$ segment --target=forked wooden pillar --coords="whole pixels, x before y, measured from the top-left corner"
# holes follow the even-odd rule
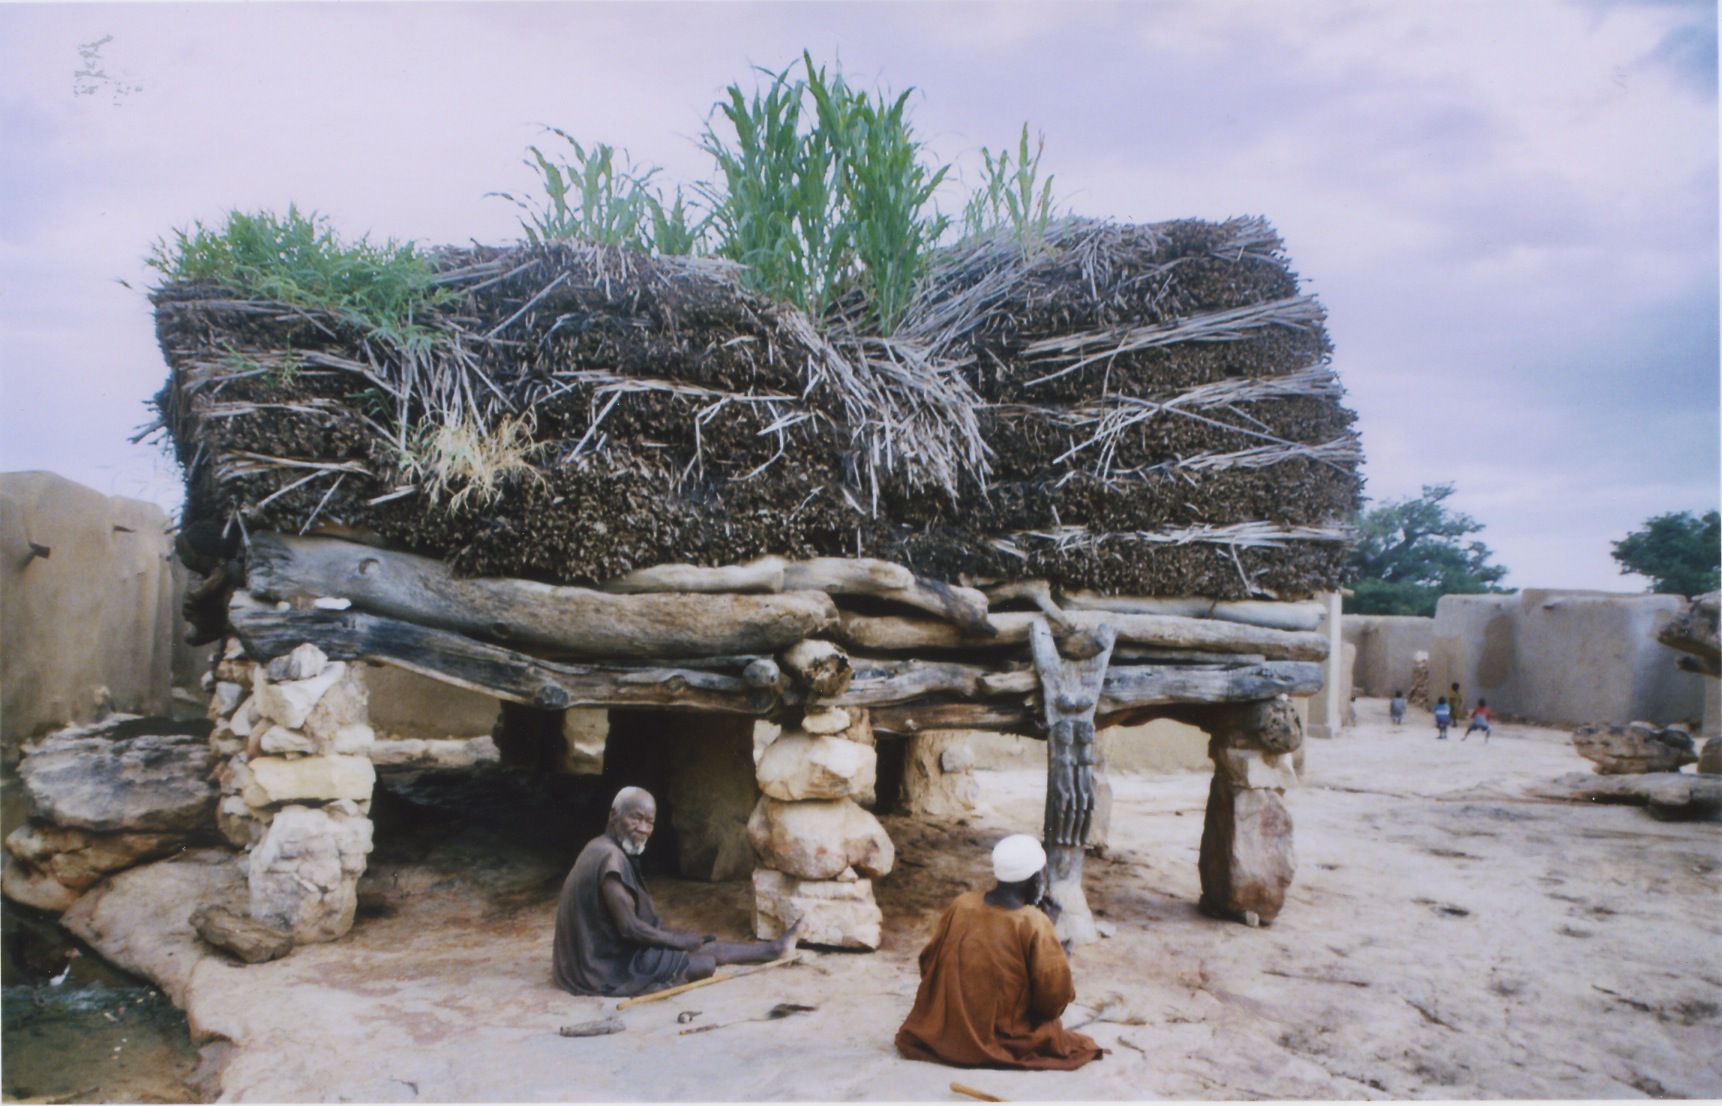
[[[1048,894],[1063,908],[1055,927],[1061,939],[1072,944],[1087,944],[1099,938],[1082,884],[1083,849],[1096,808],[1094,773],[1096,754],[1095,715],[1116,636],[1112,626],[1104,624],[1092,631],[1072,636],[1066,644],[1070,659],[1060,655],[1046,621],[1033,622],[1029,636],[1042,691],[1043,717],[1049,747],[1044,832],[1047,855]]]

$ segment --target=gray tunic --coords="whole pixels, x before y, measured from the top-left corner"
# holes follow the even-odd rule
[[[576,994],[630,996],[658,990],[686,981],[688,953],[670,948],[644,945],[620,932],[603,900],[601,889],[606,877],[617,875],[634,900],[636,917],[650,927],[659,927],[659,917],[641,879],[637,861],[625,853],[608,835],[601,835],[585,845],[564,884],[556,916],[553,961],[555,980],[563,989]]]

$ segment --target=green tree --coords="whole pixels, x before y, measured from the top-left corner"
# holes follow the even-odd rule
[[[1493,553],[1479,540],[1464,540],[1482,529],[1482,525],[1468,515],[1452,511],[1442,504],[1456,489],[1451,483],[1424,486],[1420,496],[1385,503],[1352,517],[1359,536],[1348,563],[1354,593],[1343,601],[1346,613],[1433,616],[1438,599],[1445,594],[1501,593],[1511,590],[1497,586],[1508,569],[1488,563]]]
[[[1712,510],[1697,518],[1688,512],[1667,513],[1647,520],[1642,529],[1630,533],[1623,540],[1613,543],[1612,556],[1621,566],[1621,574],[1636,574],[1651,578],[1650,592],[1693,596],[1717,590],[1722,584],[1722,512]]]

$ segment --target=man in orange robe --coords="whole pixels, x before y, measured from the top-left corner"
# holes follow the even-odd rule
[[[1045,898],[1045,853],[1035,838],[1018,834],[1001,841],[992,854],[997,885],[990,892],[965,892],[948,908],[920,959],[921,981],[912,1010],[895,1037],[898,1050],[908,1058],[960,1065],[1073,1071],[1105,1053],[1091,1038],[1065,1029],[1058,1017],[1075,996],[1068,959],[1055,933],[1056,904]]]

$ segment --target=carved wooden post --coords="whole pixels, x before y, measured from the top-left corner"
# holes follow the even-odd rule
[[[1282,798],[1285,788],[1297,785],[1290,756],[1303,742],[1302,728],[1290,701],[1282,698],[1205,711],[1199,723],[1210,735],[1210,755],[1215,763],[1199,857],[1203,909],[1212,914],[1254,924],[1271,921],[1279,912],[1295,870],[1291,820]]]
[[[1056,928],[1061,939],[1078,945],[1099,939],[1081,882],[1083,845],[1095,812],[1096,798],[1094,788],[1095,742],[1094,718],[1116,634],[1108,623],[1089,633],[1073,637],[1067,646],[1076,656],[1068,660],[1060,656],[1046,621],[1037,619],[1030,627],[1030,642],[1042,690],[1044,723],[1048,745],[1048,770],[1044,830],[1047,858],[1048,893],[1063,907]]]

